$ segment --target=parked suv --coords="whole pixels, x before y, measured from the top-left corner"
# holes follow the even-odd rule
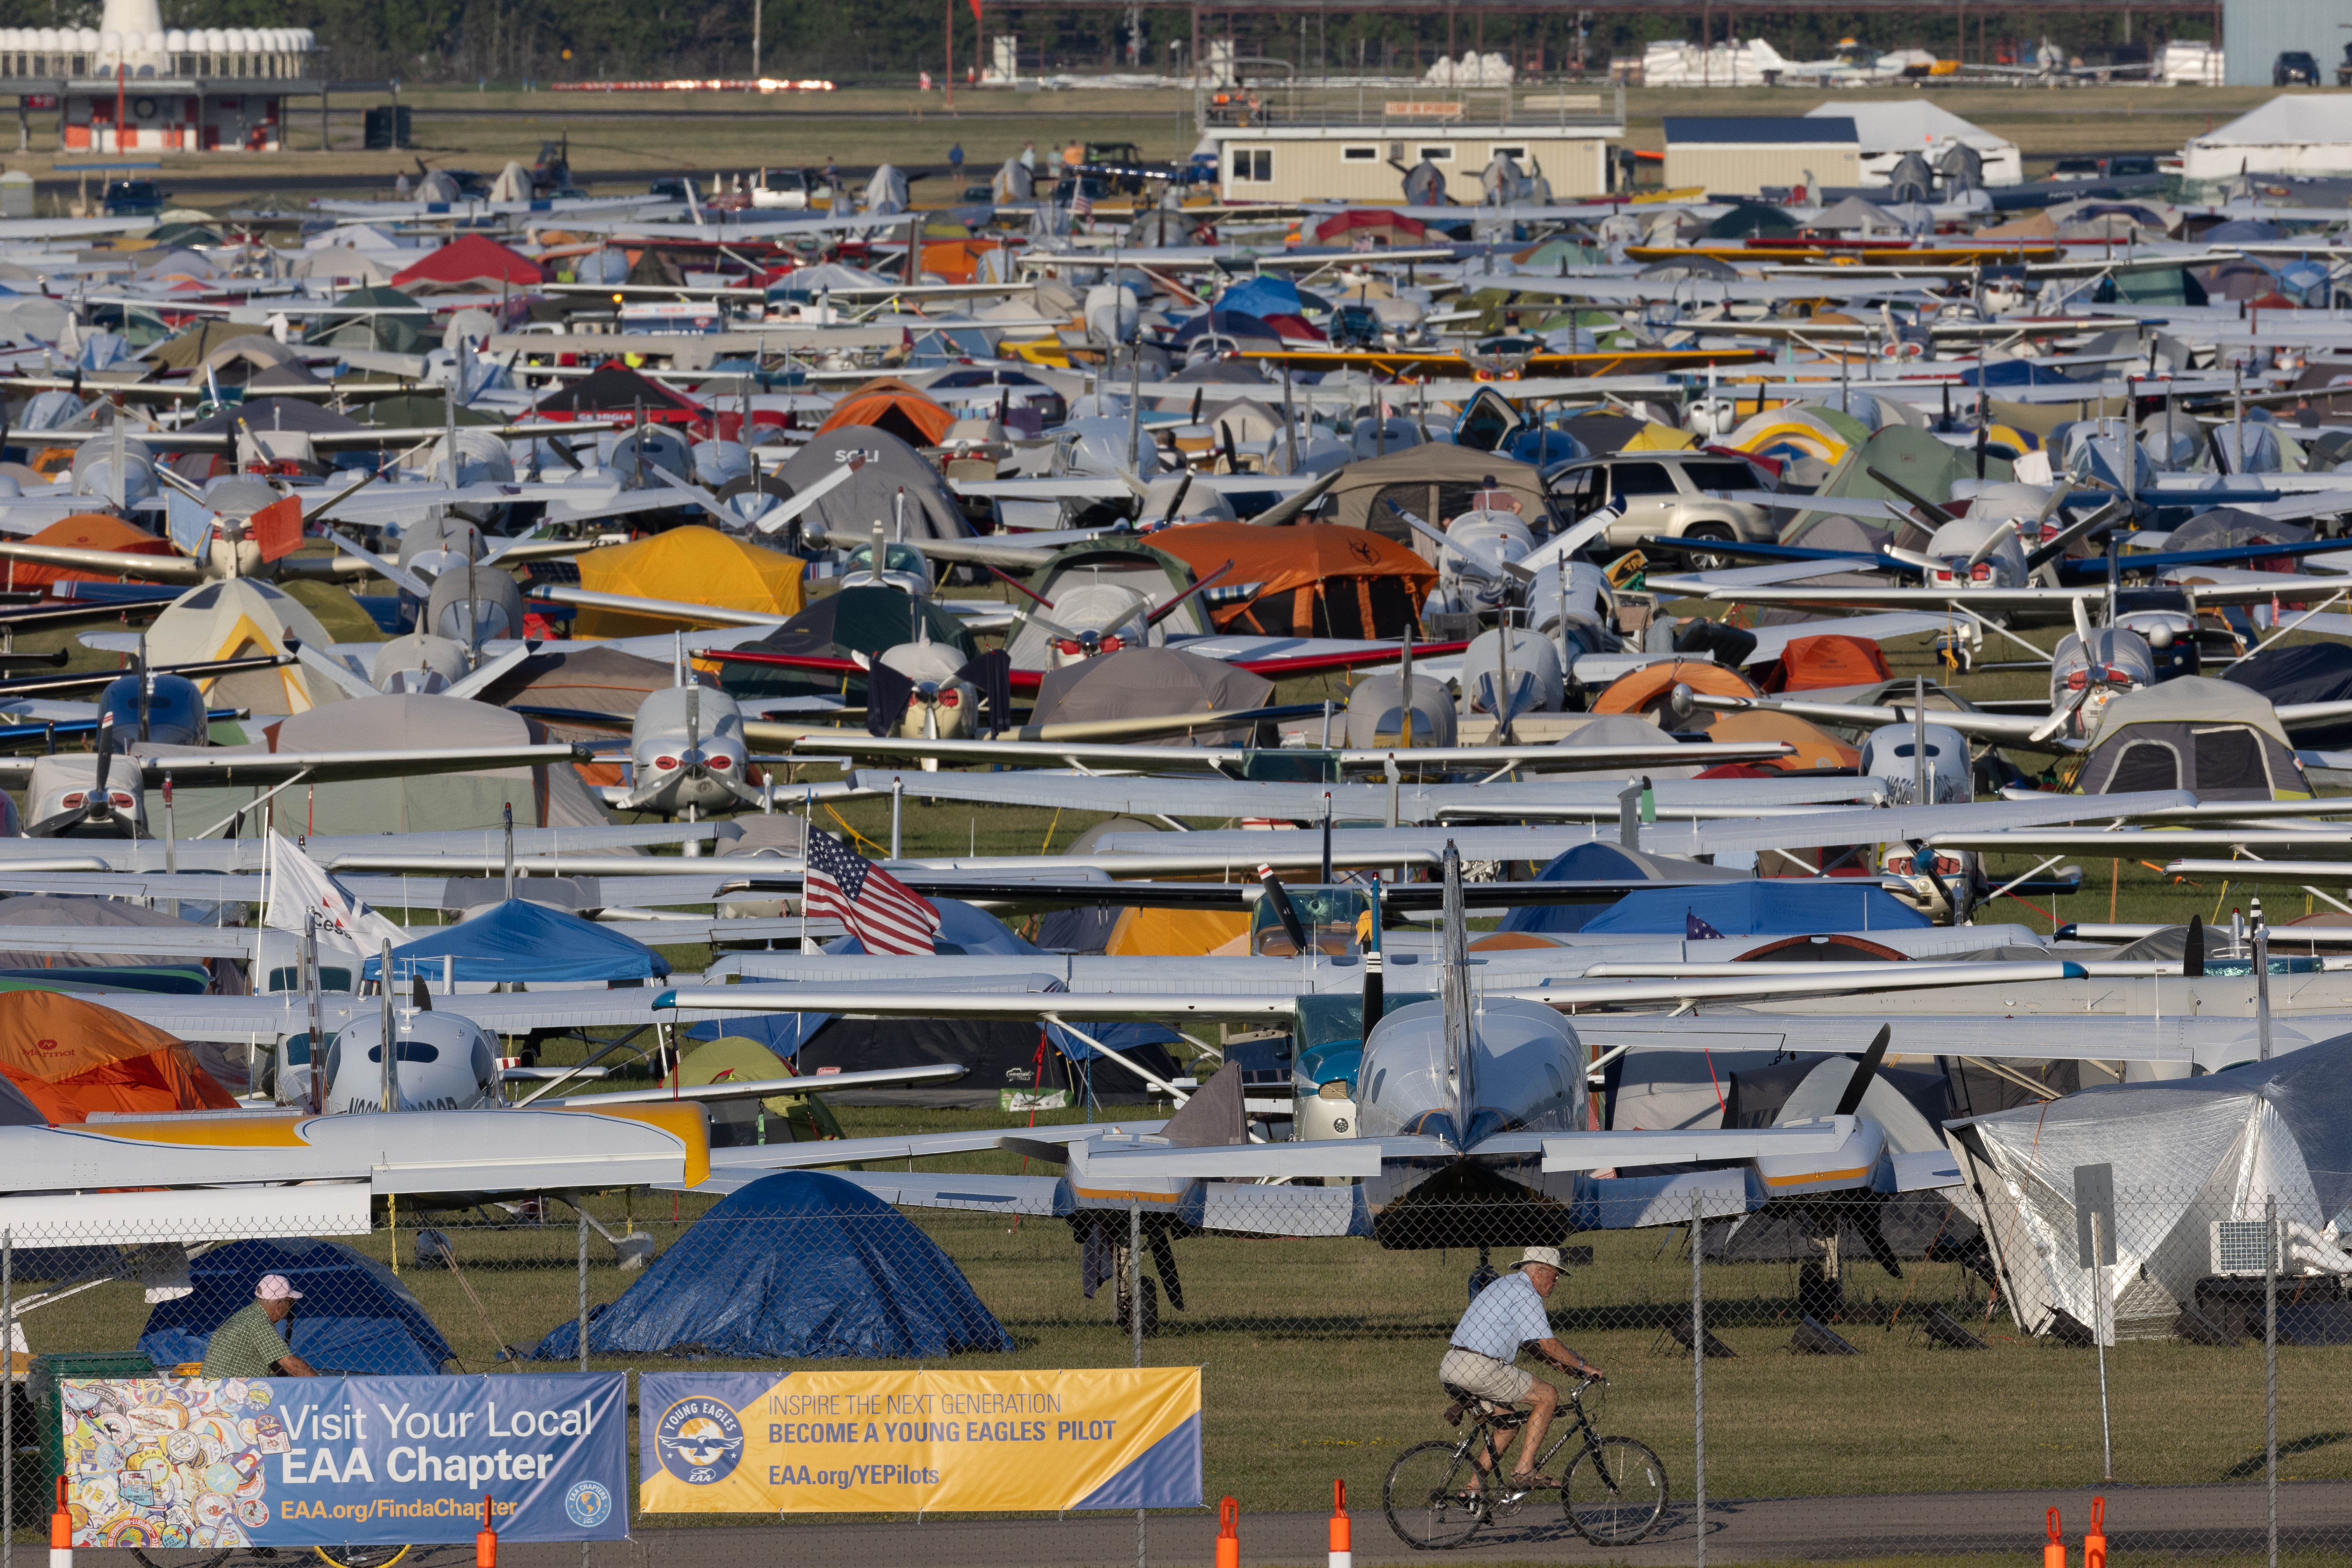
[[[1716,570],[1736,563],[1733,556],[1706,549],[1705,542],[1766,543],[1778,537],[1769,510],[1757,504],[1723,499],[1726,492],[1768,489],[1758,471],[1743,460],[1704,451],[1623,452],[1566,463],[1546,472],[1546,484],[1558,513],[1570,523],[1612,503],[1621,515],[1604,529],[1603,542],[1612,550],[1631,549],[1646,537],[1669,537],[1689,542],[1686,558],[1696,570]]]
[[[2284,51],[2277,56],[2273,69],[2273,87],[2292,85],[2318,86],[2320,81],[2320,70],[2314,55],[2307,51]]]

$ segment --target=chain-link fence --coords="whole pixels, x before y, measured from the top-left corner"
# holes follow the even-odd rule
[[[13,1401],[13,1551],[27,1551],[53,1505],[66,1378],[195,1376],[222,1326],[273,1272],[302,1293],[286,1327],[290,1352],[320,1373],[396,1375],[631,1372],[633,1485],[637,1381],[647,1373],[1036,1372],[1136,1365],[1202,1368],[1202,1510],[999,1515],[631,1511],[632,1543],[597,1545],[597,1562],[688,1549],[718,1563],[773,1554],[1069,1563],[1212,1558],[1217,1500],[1238,1500],[1244,1562],[1321,1561],[1335,1481],[1345,1481],[1360,1562],[1403,1561],[1433,1545],[1500,1560],[1706,1562],[1916,1558],[2020,1561],[2042,1545],[2053,1506],[2076,1558],[2097,1497],[2112,1552],[2247,1563],[2352,1552],[2352,1433],[2340,1381],[2352,1342],[2347,1259],[2301,1176],[2274,1194],[2248,1179],[2177,1192],[2105,1192],[2092,1174],[2057,1173],[2045,1187],[1971,1167],[1969,1187],[1890,1196],[1831,1193],[1639,1228],[1576,1229],[1577,1212],[1512,1188],[1410,1195],[1374,1212],[1360,1188],[1230,1185],[1200,1201],[1018,1214],[893,1205],[830,1177],[793,1177],[782,1198],[599,1197],[378,1215],[364,1235],[127,1245],[58,1227],[7,1234],[5,1302],[23,1353]],[[1533,1246],[1559,1246],[1568,1267],[1542,1305],[1565,1352],[1608,1374],[1549,1419],[1535,1490],[1515,1487],[1481,1458],[1497,1436],[1438,1378],[1467,1304]],[[218,1547],[195,1515],[143,1550],[162,1568]],[[1564,1391],[1578,1380],[1520,1359]]]

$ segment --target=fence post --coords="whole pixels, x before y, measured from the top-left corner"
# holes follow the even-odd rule
[[[1706,1333],[1704,1324],[1702,1269],[1703,1247],[1703,1194],[1694,1191],[1691,1243],[1692,1262],[1691,1301],[1695,1404],[1695,1457],[1694,1478],[1696,1561],[1699,1568],[1706,1568],[1706,1479],[1704,1362]]]
[[[2265,1463],[2267,1514],[2267,1568],[2276,1568],[2278,1563],[2276,1295],[2280,1252],[2276,1199],[2274,1193],[2265,1198]]]
[[[1130,1201],[1129,1296],[1133,1363],[1139,1370],[1143,1364],[1143,1296],[1142,1246],[1139,1201]],[[1139,1506],[1136,1511],[1138,1568],[1146,1568],[1148,1562],[1148,1514]]]

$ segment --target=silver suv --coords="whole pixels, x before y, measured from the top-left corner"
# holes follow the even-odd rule
[[[1648,537],[1672,537],[1692,542],[1686,555],[1692,567],[1706,572],[1735,564],[1734,557],[1706,550],[1703,542],[1773,542],[1778,535],[1770,510],[1756,504],[1724,499],[1725,493],[1769,488],[1759,471],[1738,458],[1695,451],[1626,452],[1564,463],[1546,472],[1545,483],[1561,517],[1573,521],[1613,502],[1621,515],[1606,528],[1602,541],[1612,549],[1628,549]]]

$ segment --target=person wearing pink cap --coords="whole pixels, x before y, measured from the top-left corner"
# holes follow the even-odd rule
[[[202,1374],[207,1378],[263,1378],[274,1375],[314,1377],[316,1373],[303,1359],[292,1353],[278,1326],[292,1315],[292,1303],[302,1299],[284,1275],[271,1273],[261,1278],[255,1288],[255,1300],[223,1322],[208,1340]]]

